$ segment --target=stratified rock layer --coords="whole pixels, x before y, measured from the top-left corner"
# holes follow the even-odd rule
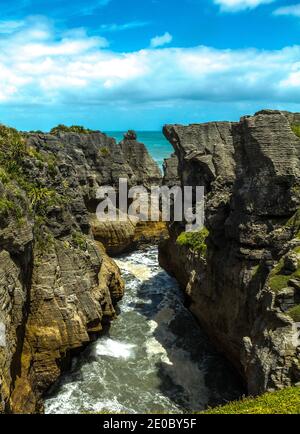
[[[160,263],[170,272],[176,275],[189,296],[192,311],[219,347],[235,365],[244,377],[250,394],[257,394],[267,390],[283,387],[300,382],[300,348],[299,343],[300,313],[300,239],[298,210],[300,201],[300,138],[293,133],[292,126],[300,123],[300,114],[272,111],[262,111],[253,116],[243,117],[239,123],[222,122],[186,126],[168,125],[163,130],[176,152],[181,185],[206,186],[206,225],[209,231],[206,257],[177,241],[177,237],[184,229],[183,225],[174,222],[169,228],[170,239],[162,244],[160,250]],[[167,170],[166,183],[173,177]],[[165,167],[175,167],[173,161]]]
[[[162,183],[160,171],[144,146],[135,140],[136,136],[129,135],[121,145],[100,132],[91,132],[84,134],[58,132],[54,134],[25,134],[26,143],[19,166],[0,164],[0,412],[30,413],[43,411],[42,397],[47,388],[56,381],[62,370],[67,366],[71,355],[90,342],[109,320],[115,317],[114,305],[123,295],[124,286],[118,267],[109,257],[101,241],[109,245],[109,240],[115,237],[118,248],[118,253],[132,247],[133,241],[142,239],[143,235],[136,224],[129,238],[127,233],[122,239],[123,229],[120,224],[106,229],[95,227],[95,211],[98,203],[97,192],[99,186],[108,185],[118,187],[119,178],[126,178],[131,186],[137,182],[146,185]],[[160,227],[151,235],[157,238],[164,228]],[[11,149],[17,153],[19,148],[12,144]],[[14,170],[15,177],[5,170]]]

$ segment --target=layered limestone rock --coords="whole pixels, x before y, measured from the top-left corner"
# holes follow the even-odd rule
[[[100,241],[106,242],[111,239],[111,227],[101,233],[102,229],[93,227],[93,218],[97,203],[97,188],[103,185],[118,186],[119,177],[127,178],[129,182],[161,182],[160,171],[143,146],[134,140],[128,140],[124,149],[112,139],[99,132],[81,134],[58,131],[54,134],[23,134],[1,127],[0,132],[0,412],[30,413],[43,411],[42,395],[69,364],[70,356],[92,340],[115,315],[114,305],[122,297],[124,286],[118,267],[107,255],[106,249]],[[114,229],[114,233],[121,233],[123,229],[119,227]],[[133,232],[131,239],[137,237],[138,229]],[[147,163],[148,172],[141,167]]]
[[[26,321],[28,314],[27,309],[29,301],[29,294],[32,269],[32,245],[33,235],[32,231],[33,223],[28,215],[29,201],[15,183],[9,188],[2,181],[5,177],[0,175],[0,289],[0,413],[7,410],[14,383],[20,369],[20,361]],[[20,218],[20,206],[22,206],[24,217]]]
[[[182,185],[205,186],[206,194],[206,226],[209,232],[205,248],[200,249],[196,239],[180,235],[185,228],[182,224],[174,223],[169,226],[170,238],[160,246],[160,264],[176,276],[188,294],[192,311],[217,345],[237,367],[245,379],[250,394],[257,394],[268,390],[296,384],[300,381],[300,297],[300,252],[299,219],[300,189],[300,138],[294,133],[296,125],[300,125],[300,115],[276,111],[262,111],[253,116],[243,117],[239,123],[222,122],[185,126],[173,125],[165,126],[164,133],[174,147],[178,161],[180,181]],[[170,177],[167,172],[167,184]]]
[[[105,245],[109,254],[116,255],[146,243],[156,243],[166,235],[166,228],[164,224],[149,223],[145,224],[129,217],[127,222],[99,222],[95,214],[98,203],[97,196],[97,191],[100,186],[114,186],[118,192],[120,178],[128,180],[128,187],[143,186],[149,189],[154,185],[161,186],[162,176],[161,171],[148,152],[144,144],[137,141],[137,134],[133,131],[129,131],[124,137],[123,141],[119,145],[113,139],[99,132],[92,132],[88,134],[80,134],[59,132],[55,135],[32,134],[28,136],[28,145],[35,150],[49,151],[57,156],[61,170],[68,185],[68,190],[75,187],[81,190],[81,197],[73,199],[73,214],[81,224],[83,230],[91,224],[94,237]],[[82,207],[86,207],[89,211],[88,215],[82,212]]]
[[[95,333],[100,332],[106,319],[112,319],[115,315],[114,304],[122,295],[123,283],[117,266],[113,265],[103,249],[98,249],[94,242],[87,237],[85,249],[80,248],[69,241],[56,240],[46,248],[34,248],[33,269],[30,292],[30,311],[26,324],[24,341],[23,345],[20,372],[16,379],[11,399],[12,410],[17,413],[30,412],[42,409],[41,397],[44,391],[57,380],[63,367],[67,366],[68,358],[74,350],[79,349],[90,341]]]
[[[151,244],[157,244],[168,237],[167,227],[165,222],[153,222],[149,221],[145,222],[141,221],[137,218],[128,216],[126,221],[99,221],[96,215],[92,215],[90,218],[92,230],[95,239],[100,242],[105,246],[107,253],[111,256],[115,256],[124,252],[133,250]]]

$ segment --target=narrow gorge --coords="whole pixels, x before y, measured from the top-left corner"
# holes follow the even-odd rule
[[[300,384],[300,240],[299,236],[300,168],[300,139],[296,133],[300,123],[300,115],[276,111],[263,111],[237,122],[221,122],[186,126],[166,125],[163,132],[174,148],[175,154],[165,161],[163,177],[158,166],[133,131],[129,131],[120,143],[100,132],[59,126],[47,134],[40,132],[23,133],[0,126],[0,307],[0,413],[66,413],[108,411],[133,412],[195,412],[236,399],[247,393],[253,395]],[[152,185],[205,186],[205,228],[195,233],[184,233],[185,222],[147,222],[130,219],[125,222],[99,221],[95,214],[99,200],[97,193],[99,186],[118,187],[120,178],[128,179],[129,186],[141,185],[149,189]]]

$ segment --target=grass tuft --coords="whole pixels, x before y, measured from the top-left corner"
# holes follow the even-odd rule
[[[291,387],[275,392],[270,392],[255,398],[246,398],[240,401],[232,402],[224,406],[208,410],[201,413],[208,414],[300,414],[300,387]]]

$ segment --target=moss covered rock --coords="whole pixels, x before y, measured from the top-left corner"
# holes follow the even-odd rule
[[[209,234],[209,232],[205,227],[199,231],[195,232],[184,232],[179,235],[177,239],[177,244],[181,246],[186,246],[194,252],[198,253],[202,256],[206,257],[207,247],[206,240]]]

